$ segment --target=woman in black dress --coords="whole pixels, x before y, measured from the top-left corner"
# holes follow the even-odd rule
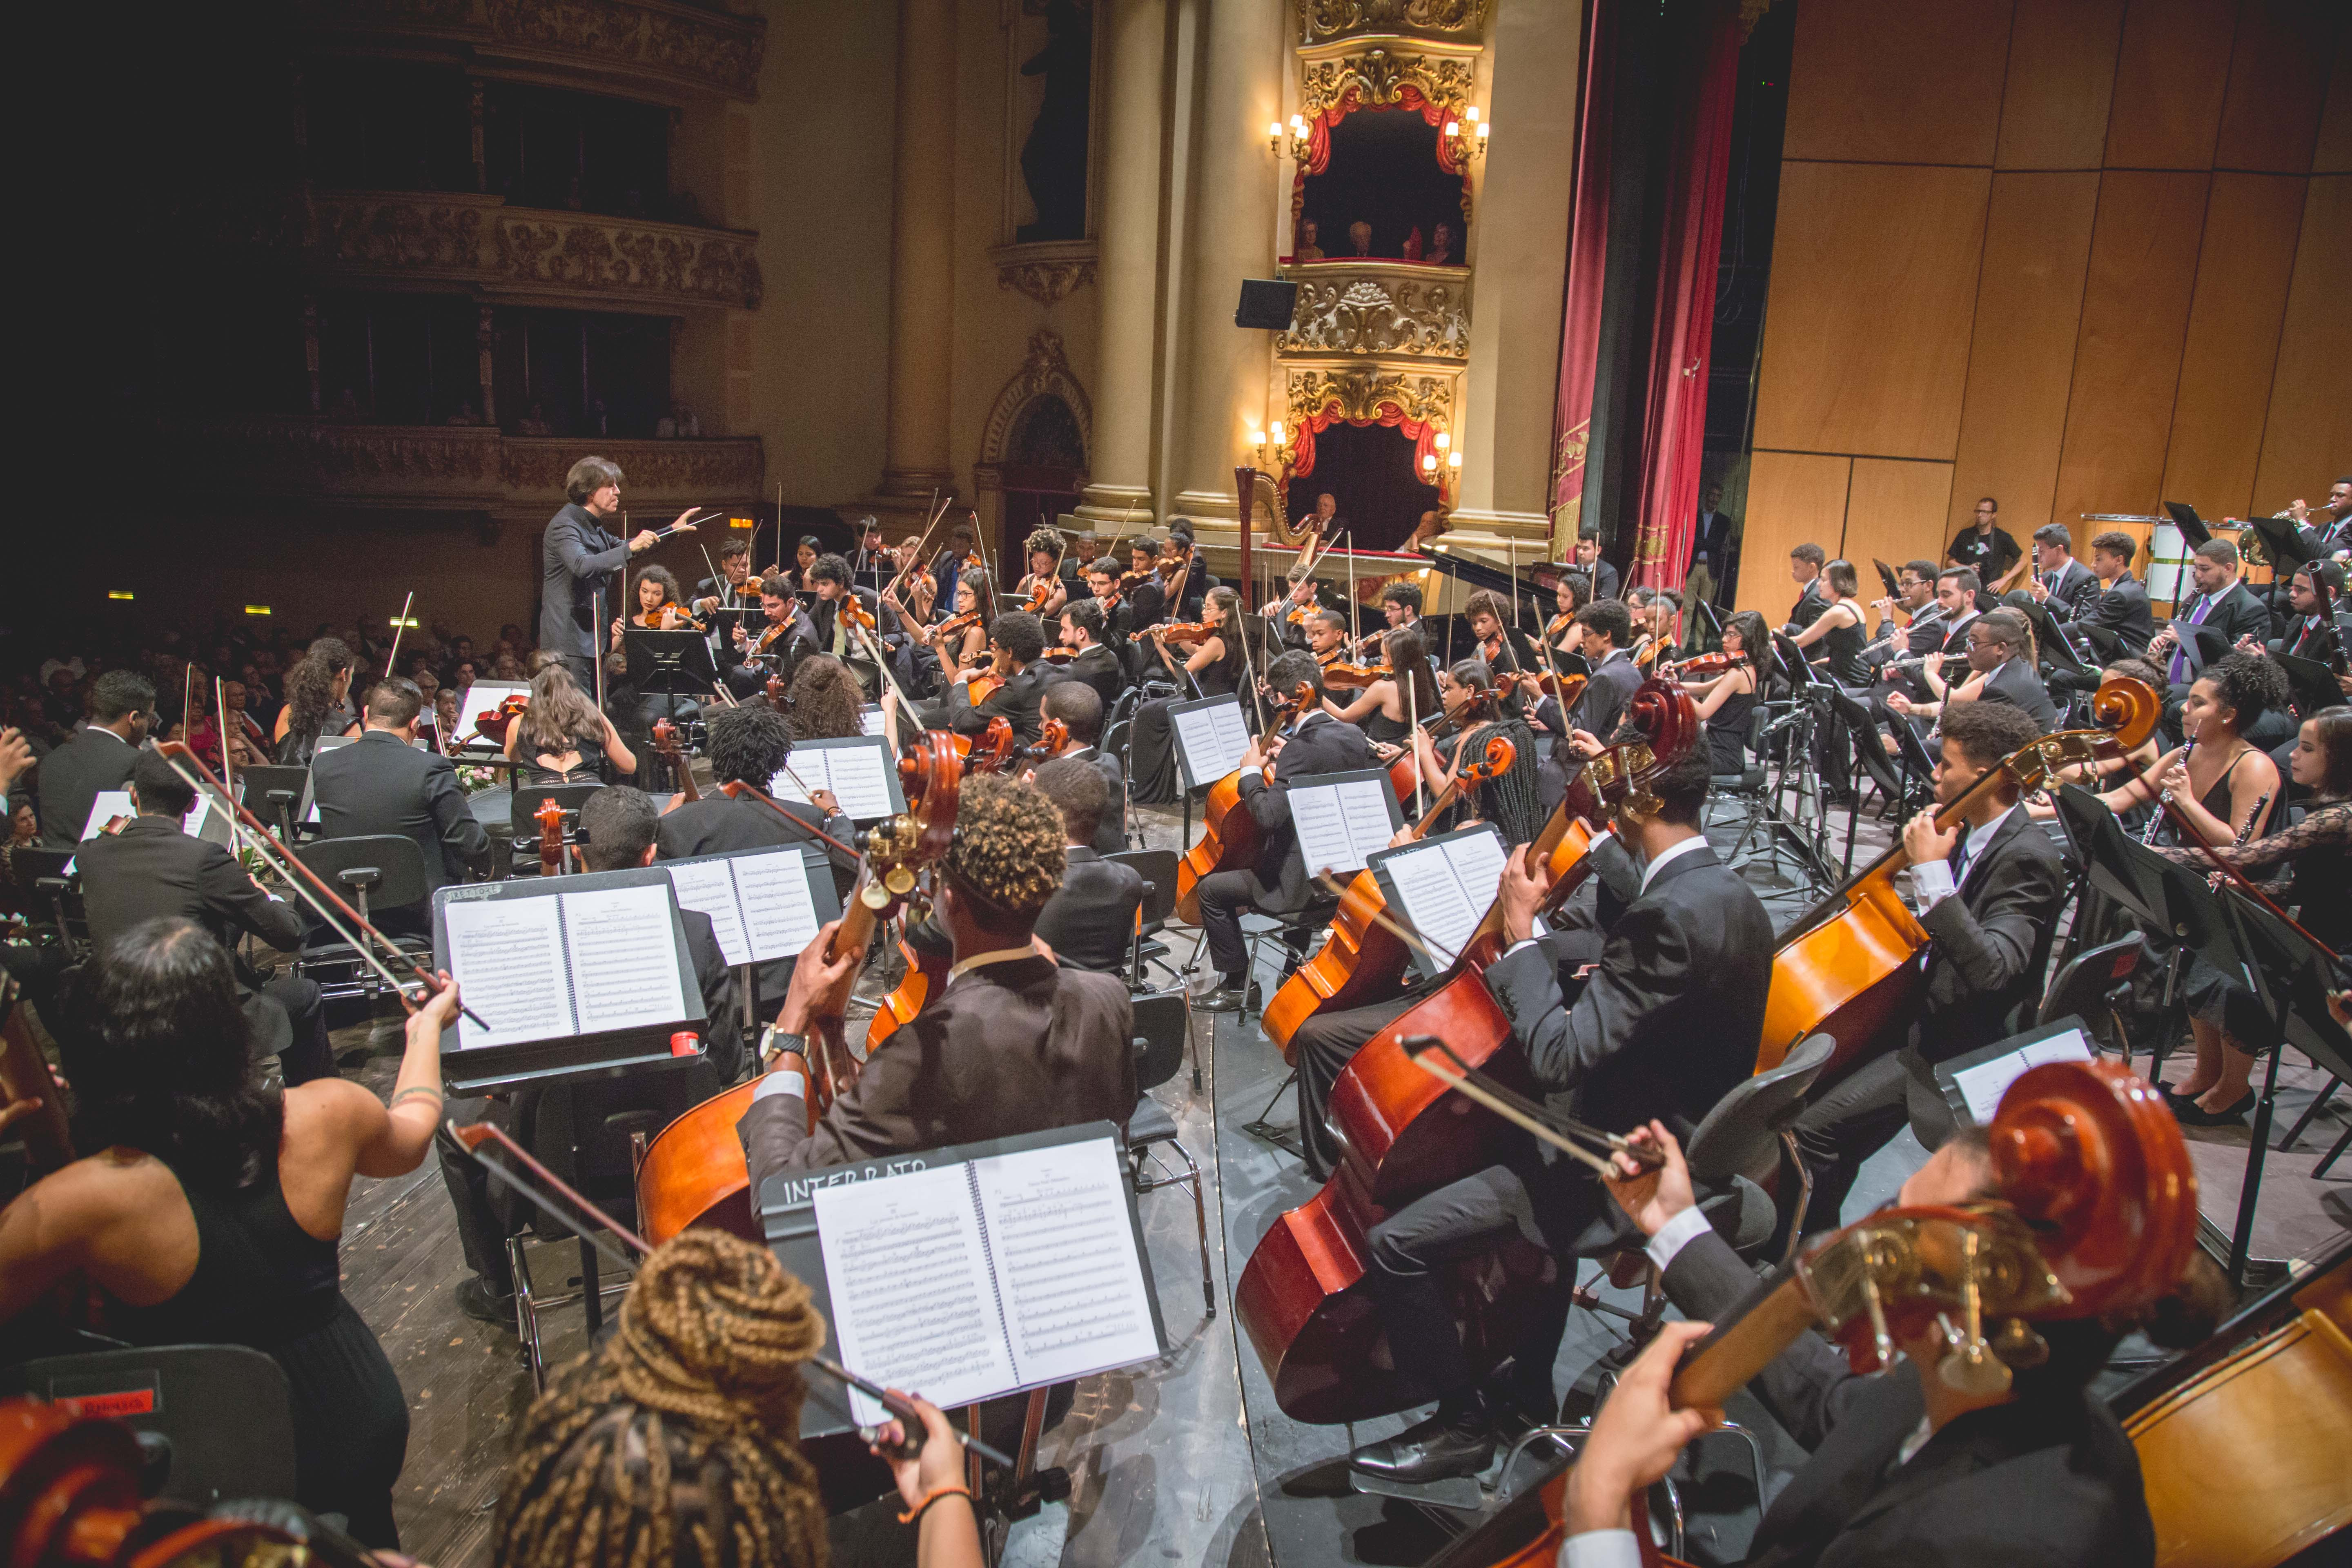
[[[636,759],[609,719],[598,712],[592,699],[579,689],[565,667],[551,660],[532,678],[530,703],[507,731],[506,755],[518,763],[522,784],[562,784],[593,780],[608,784],[636,772]]]
[[[12,1321],[75,1278],[95,1291],[105,1333],[140,1344],[235,1343],[268,1352],[288,1376],[296,1447],[298,1500],[314,1511],[343,1513],[352,1535],[372,1548],[397,1548],[390,1494],[404,1462],[409,1419],[401,1389],[379,1342],[340,1291],[339,1241],[352,1178],[401,1176],[423,1163],[442,1110],[439,1040],[457,1001],[451,984],[408,1020],[404,1054],[388,1107],[362,1085],[332,1076],[272,1093],[257,1084],[228,952],[193,921],[167,918],[145,922],[102,946],[65,1005],[65,1025],[106,1069],[79,1077],[81,1140],[101,1151],[47,1176],[0,1213],[0,1322]]]
[[[1201,620],[1207,632],[1196,642],[1171,643],[1165,637],[1166,622],[1155,624],[1139,642],[1147,673],[1156,668],[1178,685],[1177,696],[1145,701],[1137,710],[1130,727],[1129,761],[1131,799],[1140,802],[1163,803],[1177,800],[1181,784],[1169,706],[1171,701],[1223,696],[1241,689],[1245,657],[1239,632],[1240,599],[1235,590],[1222,585],[1206,594]],[[1244,723],[1253,721],[1255,705],[1244,700]],[[1196,787],[1214,781],[1194,780]]]
[[[351,648],[338,638],[321,637],[314,640],[287,679],[288,702],[279,714],[273,737],[277,761],[280,765],[309,766],[320,735],[356,736],[359,717],[350,705],[349,697],[355,660]]]
[[[1411,628],[1395,628],[1382,637],[1383,659],[1391,675],[1374,680],[1356,693],[1326,694],[1322,706],[1334,716],[1360,728],[1369,742],[1391,748],[1403,742],[1415,723],[1431,718],[1440,710],[1437,688],[1430,674],[1428,657],[1419,634]]]
[[[1725,672],[1703,680],[1683,682],[1706,726],[1713,774],[1719,777],[1743,775],[1747,767],[1747,746],[1751,715],[1759,698],[1759,672],[1750,651],[1767,649],[1769,639],[1762,616],[1753,610],[1737,613],[1723,625],[1722,650],[1737,661]]]

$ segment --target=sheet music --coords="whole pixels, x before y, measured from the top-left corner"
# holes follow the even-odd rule
[[[2011,1083],[2032,1068],[2054,1061],[2092,1060],[2092,1054],[2080,1030],[2071,1030],[2046,1039],[2035,1041],[1988,1061],[1951,1073],[1954,1083],[1961,1089],[1975,1124],[1989,1127],[1995,1118],[2001,1099]]]
[[[487,1030],[460,1015],[459,1046],[471,1047],[561,1037],[574,1033],[557,897],[451,900],[443,910],[453,975],[470,1008],[496,1026]]]
[[[1396,892],[1402,915],[1437,952],[1438,959],[1450,963],[1493,905],[1507,855],[1498,832],[1488,827],[1469,834],[1389,852],[1378,861]]]
[[[1111,1142],[1106,1138],[978,1160],[972,1163],[1020,1384],[1034,1385],[1154,1358],[1160,1352]]]
[[[919,1394],[934,1404],[951,1408],[1017,1386],[965,1166],[959,1164],[824,1188],[813,1199],[831,1297],[833,1329],[843,1362],[874,1382]],[[853,1406],[861,1424],[878,1424],[888,1417],[876,1401],[852,1392]]]
[[[1171,716],[1190,778],[1195,786],[1211,784],[1235,771],[1250,740],[1238,699],[1191,710],[1178,710]]]
[[[820,926],[808,881],[806,862],[799,848],[788,847],[769,855],[736,858],[722,863],[731,870],[740,900],[750,963],[798,956],[816,935]]]
[[[555,900],[523,900],[517,902],[560,902],[570,947],[570,963],[579,1033],[593,1033],[638,1026],[682,1022],[688,1016],[673,941],[667,889],[656,884],[562,894]]]
[[[726,963],[732,967],[753,962],[729,862],[724,860],[663,863],[663,868],[669,876],[680,908],[701,911],[711,920],[716,939]]]
[[[1394,795],[1385,777],[1328,784],[1300,782],[1287,788],[1290,809],[1304,865],[1311,876],[1324,871],[1343,874],[1365,868],[1370,855],[1387,847],[1397,829],[1390,813]]]
[[[528,682],[500,681],[482,681],[464,689],[458,700],[458,734],[451,743],[453,748],[470,742],[490,747],[490,742],[481,736],[477,725],[478,715],[484,710],[494,710],[505,697],[519,694],[528,699],[530,689]]]
[[[861,707],[861,726],[863,733],[869,736],[880,737],[886,734],[884,709],[878,704],[870,704]]]
[[[777,799],[809,803],[811,791],[826,790],[834,795],[845,815],[858,822],[875,822],[896,814],[890,789],[896,771],[885,747],[861,743],[854,746],[795,748],[788,762],[789,772],[780,771],[772,780],[769,793]]]

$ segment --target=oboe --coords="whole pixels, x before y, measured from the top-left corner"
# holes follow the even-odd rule
[[[2160,794],[2155,810],[2143,832],[2143,846],[2153,846],[2158,832],[2168,814],[2172,793],[2168,785]],[[2184,769],[2188,767],[2197,742],[2192,737],[2184,748],[2179,763]]]

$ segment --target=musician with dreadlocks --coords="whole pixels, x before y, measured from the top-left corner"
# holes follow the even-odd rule
[[[804,1284],[783,1270],[767,1249],[715,1230],[688,1230],[649,1256],[622,1305],[617,1332],[600,1348],[559,1371],[525,1421],[520,1450],[502,1488],[493,1534],[498,1568],[822,1568],[828,1559],[825,1512],[815,1472],[795,1443],[804,1391],[799,1368],[824,1347],[827,1329]],[[928,1428],[918,1459],[891,1462],[903,1498],[919,1515],[919,1568],[975,1568],[982,1561],[970,1493],[961,1488],[961,1455],[935,1408],[919,1403]]]

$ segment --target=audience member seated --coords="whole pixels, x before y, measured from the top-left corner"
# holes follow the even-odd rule
[[[233,955],[239,934],[252,933],[280,952],[295,952],[302,943],[304,922],[295,908],[265,891],[225,847],[183,832],[182,823],[196,795],[160,752],[140,752],[131,788],[138,816],[117,835],[94,837],[76,851],[91,941],[101,944],[156,919],[173,918],[194,921]],[[257,1058],[278,1057],[287,1083],[296,1085],[334,1074],[321,993],[314,983],[290,974],[267,978],[236,957],[232,963]],[[68,1076],[78,1079],[83,1075],[69,1062]]]
[[[374,685],[366,695],[362,738],[353,744],[320,753],[311,768],[322,836],[332,838],[383,835],[409,837],[422,851],[428,890],[466,880],[467,868],[486,856],[488,837],[460,793],[450,760],[415,746],[422,699],[414,682],[396,678]],[[390,911],[406,930],[421,930],[427,910]]]
[[[340,1291],[339,1241],[353,1176],[397,1177],[419,1166],[440,1118],[439,1035],[455,1012],[456,987],[446,986],[407,1021],[406,1046],[388,1106],[364,1087],[331,1076],[273,1093],[257,1083],[228,953],[193,921],[152,921],[101,944],[66,1005],[66,1028],[103,1068],[76,1078],[92,1154],[47,1176],[0,1213],[0,1322],[13,1322],[77,1276],[99,1293],[103,1332],[138,1344],[237,1343],[268,1352],[285,1371],[291,1393],[299,1501],[313,1510],[344,1515],[350,1534],[373,1549],[398,1548],[390,1492],[404,1460],[409,1418],[400,1385],[380,1344]]]
[[[70,849],[79,840],[99,793],[120,790],[131,776],[134,762],[146,737],[156,697],[154,687],[142,677],[128,669],[105,671],[92,685],[90,724],[41,760],[38,770],[38,801],[44,847]]]
[[[1057,809],[1066,833],[1066,875],[1037,918],[1034,932],[1065,965],[1106,973],[1120,973],[1128,965],[1143,890],[1143,878],[1130,866],[1101,858],[1094,847],[1099,822],[1115,807],[1100,772],[1087,761],[1064,756],[1045,763],[1034,773],[1035,785]]]

